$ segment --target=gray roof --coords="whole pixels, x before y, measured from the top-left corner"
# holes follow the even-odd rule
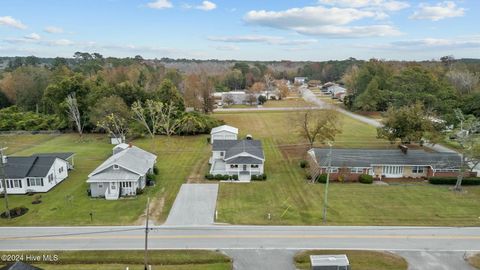
[[[131,146],[111,156],[106,160],[92,172],[88,177],[94,179],[93,176],[100,178],[112,180],[121,179],[126,179],[130,176],[119,176],[117,171],[110,169],[113,165],[117,165],[125,169],[120,171],[130,174],[133,173],[139,175],[143,175],[147,173],[150,168],[152,168],[156,160],[157,156],[135,146]]]
[[[373,165],[420,165],[431,166],[435,168],[454,169],[459,169],[461,162],[461,158],[458,154],[454,153],[427,152],[423,150],[408,150],[406,155],[400,149],[332,149],[332,167],[370,167]],[[323,167],[328,166],[328,157],[329,149],[323,148],[314,148],[313,150],[318,164]]]
[[[41,154],[35,154],[31,156],[25,157],[17,157],[15,156],[7,157],[7,162],[5,165],[5,170],[6,178],[13,179],[19,179],[27,177],[46,177],[50,169],[54,163],[56,158],[65,159],[61,157],[69,156],[67,157],[73,156],[73,153],[56,153],[52,154],[45,153]]]
[[[232,158],[226,161],[227,164],[262,164],[262,160],[249,156],[237,156],[239,157]]]
[[[0,268],[0,270],[41,270],[41,268],[38,268],[22,262],[21,261],[17,261],[17,262],[8,265],[4,267]]]
[[[225,151],[225,160],[226,160],[242,153],[246,153],[255,157],[259,159],[264,160],[264,155],[261,141],[257,140],[250,140],[245,139],[241,140],[215,140],[213,143],[213,151]]]
[[[62,153],[41,153],[33,155],[34,156],[51,156],[56,157],[61,159],[66,160],[74,155],[74,153],[72,152],[64,152]]]

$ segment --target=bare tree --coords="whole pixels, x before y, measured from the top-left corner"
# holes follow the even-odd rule
[[[271,74],[270,73],[266,73],[264,76],[265,89],[267,96],[267,100],[270,99],[269,93],[273,90],[274,84],[274,80]]]
[[[448,79],[457,90],[459,93],[464,94],[464,93],[469,94],[473,91],[478,84],[479,82],[479,76],[467,70],[463,71],[457,69],[453,69],[448,72],[447,72],[446,76]]]
[[[251,106],[255,105],[257,102],[257,98],[255,94],[251,93],[247,93],[246,98],[246,102]]]
[[[145,108],[140,101],[135,102],[132,106],[133,118],[139,123],[147,130],[151,137],[153,139],[160,126],[162,115],[162,111],[163,105],[160,101],[146,100]]]
[[[232,95],[230,94],[225,94],[223,97],[223,102],[228,106],[230,106],[234,104],[234,100]]]
[[[161,104],[160,113],[160,118],[159,127],[162,132],[163,133],[169,137],[175,134],[178,128],[181,123],[181,120],[176,117],[178,115],[179,111],[177,107],[171,102],[168,104]]]
[[[309,110],[299,113],[297,121],[300,135],[307,140],[311,148],[314,146],[315,142],[319,141],[323,143],[327,141],[334,141],[336,135],[342,133],[340,118],[338,112],[335,110],[330,109],[326,110]]]
[[[83,130],[84,126],[83,122],[78,106],[77,100],[75,96],[75,93],[71,93],[73,94],[68,95],[65,101],[66,101],[67,107],[67,111],[69,119],[74,123],[77,130],[77,131],[81,137],[83,133]]]
[[[113,113],[112,113],[108,115],[103,119],[97,123],[97,126],[103,129],[119,141],[123,141],[129,129],[127,119],[124,118],[117,115]]]
[[[478,144],[478,137],[477,132],[480,131],[480,121],[479,121],[473,117],[467,118],[464,116],[460,109],[456,109],[455,112],[457,118],[460,122],[460,131],[457,135],[457,140],[463,150],[460,154],[461,158],[461,162],[460,169],[459,173],[457,177],[457,181],[454,190],[457,191],[461,191],[462,187],[462,183],[465,172],[465,167],[470,168],[470,172],[473,171],[480,162],[480,148]]]

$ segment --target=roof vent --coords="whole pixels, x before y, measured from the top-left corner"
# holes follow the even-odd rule
[[[400,145],[398,146],[402,152],[402,153],[407,154],[408,152],[408,147],[407,146],[402,144],[403,145]]]
[[[247,134],[246,137],[247,140],[253,140],[253,136],[249,134]]]

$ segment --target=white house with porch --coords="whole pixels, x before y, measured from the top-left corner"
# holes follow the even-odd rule
[[[234,127],[227,125],[223,125],[218,127],[212,128],[210,135],[211,134],[210,142],[213,144],[215,140],[237,140],[238,134],[238,129]]]
[[[138,189],[146,188],[147,174],[153,173],[153,169],[156,162],[157,156],[139,148],[125,143],[121,143],[113,148],[113,154],[90,174],[89,173],[87,182],[90,187],[90,193],[91,197],[103,197],[108,200],[115,200],[122,196],[135,196]]]
[[[262,175],[264,172],[264,166],[265,158],[261,141],[251,139],[249,138],[240,140],[234,139],[215,139],[212,144],[212,155],[209,161],[211,165],[210,174],[215,175],[229,175],[231,176],[236,175],[239,182],[247,182],[251,181],[252,175]]]

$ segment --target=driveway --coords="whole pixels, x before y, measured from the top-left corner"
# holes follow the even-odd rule
[[[210,225],[214,223],[214,219],[218,190],[218,184],[184,184],[182,185],[167,219],[164,225]]]
[[[396,254],[405,258],[409,265],[408,270],[473,270],[477,269],[471,266],[466,262],[464,258],[467,254],[464,252],[449,252],[415,251],[397,251]]]
[[[232,258],[233,258],[233,270],[267,269],[284,270],[295,270],[295,267],[293,263],[293,256],[299,251],[293,250],[271,249],[234,249],[228,250],[222,250],[225,254]]]

